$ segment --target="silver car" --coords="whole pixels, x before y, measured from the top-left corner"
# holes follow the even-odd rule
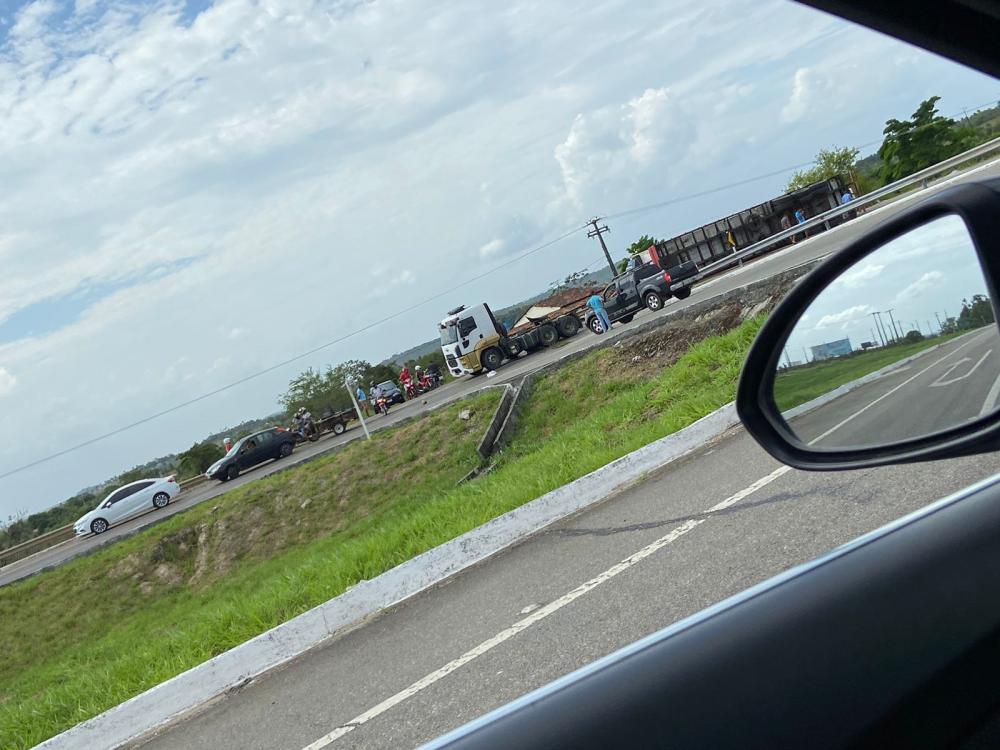
[[[101,534],[113,525],[152,508],[164,508],[181,490],[173,475],[163,478],[137,480],[122,487],[109,494],[99,505],[76,521],[74,527],[77,537],[90,533]]]

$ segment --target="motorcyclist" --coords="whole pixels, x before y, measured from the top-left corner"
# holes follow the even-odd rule
[[[432,362],[428,368],[428,374],[433,380],[436,386],[440,384],[441,377],[440,368],[436,362]]]
[[[382,402],[382,394],[381,389],[377,384],[372,383],[369,388],[369,392],[372,403],[376,413],[383,413],[384,405]]]
[[[295,421],[301,434],[305,437],[307,434],[307,429],[311,427],[312,421],[311,413],[304,407],[300,407],[296,413],[295,417]]]

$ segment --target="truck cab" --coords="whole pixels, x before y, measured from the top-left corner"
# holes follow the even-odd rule
[[[439,329],[441,346],[449,372],[454,376],[477,373],[485,368],[481,360],[481,354],[491,348],[495,349],[507,332],[502,325],[498,322],[487,304],[481,303],[470,307],[462,306],[450,311],[445,319],[440,322]]]

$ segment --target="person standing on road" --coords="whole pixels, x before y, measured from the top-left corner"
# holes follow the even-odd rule
[[[587,302],[594,312],[602,328],[602,333],[610,331],[611,323],[607,312],[604,307],[602,298],[599,295],[593,294]]]
[[[848,189],[844,191],[841,197],[840,201],[843,206],[854,200],[854,196],[849,187]]]
[[[363,388],[358,384],[356,394],[356,398],[365,416],[369,416],[370,412],[369,412],[367,396]]]
[[[790,217],[786,212],[782,217],[780,222],[780,226],[782,231],[787,230],[792,228],[792,222]],[[793,245],[796,241],[796,236],[794,235],[790,239],[790,241]]]
[[[370,384],[369,392],[375,413],[380,413],[381,411],[379,402],[381,398],[381,391],[380,387],[374,384]]]

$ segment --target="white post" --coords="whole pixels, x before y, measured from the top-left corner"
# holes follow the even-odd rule
[[[345,385],[355,409],[357,415],[367,439],[371,440],[371,437],[365,421],[363,411],[356,399],[353,385],[349,381],[345,380]]]

